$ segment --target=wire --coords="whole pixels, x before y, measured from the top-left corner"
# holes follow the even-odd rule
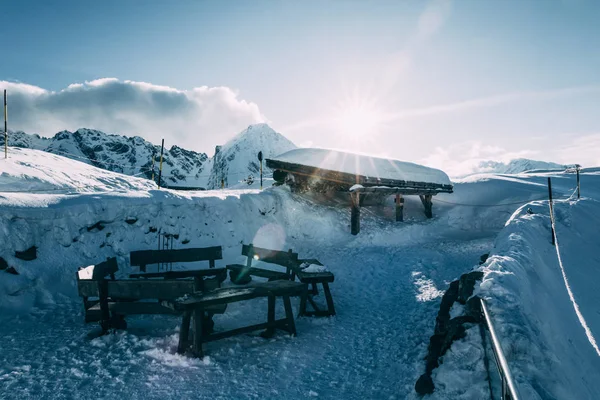
[[[533,201],[537,201],[547,199],[547,195],[543,197],[534,199],[524,200],[516,202],[511,203],[489,204],[472,204],[458,203],[450,202],[438,199],[435,200],[436,202],[459,206],[478,207],[497,207],[522,204]]]

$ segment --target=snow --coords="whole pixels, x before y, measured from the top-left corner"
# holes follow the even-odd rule
[[[480,255],[491,251],[479,293],[487,298],[502,342],[523,398],[593,398],[600,389],[598,357],[573,309],[549,235],[545,180],[549,174],[525,174],[516,176],[478,175],[454,183],[454,194],[434,196],[434,219],[425,219],[418,197],[406,196],[404,224],[394,222],[394,208],[364,208],[360,236],[349,235],[349,208],[318,205],[281,187],[264,190],[219,190],[199,192],[177,192],[145,186],[147,181],[105,171],[61,157],[22,149],[2,164],[0,203],[0,254],[20,275],[0,273],[0,392],[3,398],[194,398],[203,399],[274,398],[417,399],[413,385],[425,367],[423,362],[443,291],[450,281],[477,266]],[[298,252],[303,259],[317,259],[336,275],[331,288],[337,311],[336,318],[297,318],[298,337],[279,334],[267,341],[252,333],[206,344],[206,358],[197,359],[176,355],[179,319],[171,316],[136,316],[128,318],[129,330],[91,340],[86,335],[94,326],[83,324],[81,300],[76,296],[75,271],[116,255],[122,277],[130,272],[128,255],[131,250],[156,249],[158,236],[151,228],[179,235],[175,248],[222,245],[224,258],[217,266],[243,261],[239,243]],[[565,270],[579,308],[594,338],[599,338],[597,275],[600,271],[596,237],[599,216],[600,174],[581,174],[583,200],[557,203],[557,234]],[[437,388],[431,399],[478,399],[490,397],[479,330],[469,329],[466,337],[454,344],[433,376]],[[264,321],[267,306],[265,298],[230,305],[226,313],[215,317],[216,328],[221,330]],[[574,174],[552,174],[555,198],[568,199],[576,185]],[[38,248],[36,261],[21,261],[13,255],[34,245]],[[37,187],[42,193],[12,193],[9,184],[17,189]],[[453,307],[451,313],[458,316],[461,307]],[[89,189],[81,192],[79,178]],[[276,314],[284,315],[280,303]]]
[[[304,271],[302,272],[311,273],[318,273],[327,272],[329,271],[327,267],[323,265],[313,264],[308,263],[304,263],[299,267]]]
[[[450,178],[442,171],[412,163],[391,159],[386,159],[332,150],[313,148],[304,148],[289,151],[272,158],[279,161],[309,166],[327,170],[336,171],[373,178],[401,180],[451,185]]]
[[[223,179],[227,188],[260,188],[260,163],[258,159],[258,153],[263,152],[263,173],[266,178],[263,183],[269,186],[273,183],[271,170],[264,165],[265,159],[287,151],[296,148],[294,144],[282,135],[274,130],[266,124],[255,124],[242,131],[224,145],[220,149],[211,160],[212,170],[207,186],[211,189],[221,188],[221,179]],[[253,177],[253,183],[249,184],[248,179],[249,175]]]

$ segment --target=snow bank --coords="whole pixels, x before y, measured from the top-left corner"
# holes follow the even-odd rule
[[[38,193],[83,192],[125,191],[132,190],[149,190],[157,188],[154,183],[146,179],[138,178],[112,172],[64,157],[38,150],[15,148],[10,148],[8,159],[0,158],[0,192],[34,192]]]
[[[451,185],[450,178],[442,171],[412,163],[391,159],[386,159],[330,150],[314,148],[305,148],[292,150],[273,158],[273,160],[315,167],[327,170],[336,171],[352,174],[378,178]]]
[[[600,293],[596,284],[600,279],[600,260],[597,234],[600,218],[600,177],[586,174],[581,181],[586,181],[588,194],[594,198],[557,202],[555,208],[558,242],[563,264],[559,263],[555,247],[551,245],[550,222],[547,202],[537,201],[521,208],[514,213],[496,240],[492,254],[482,269],[485,275],[478,294],[487,299],[498,334],[522,398],[531,399],[596,398],[600,390],[600,356],[597,345],[600,335]],[[461,386],[443,377],[461,374],[471,378],[474,385],[479,379],[481,362],[457,363],[466,354],[479,354],[482,358],[480,337],[473,333],[453,348],[434,377],[438,390],[434,398],[478,398],[468,396],[462,381]]]

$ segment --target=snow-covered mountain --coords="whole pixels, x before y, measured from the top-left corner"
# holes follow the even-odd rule
[[[209,189],[219,188],[223,179],[225,187],[248,187],[248,176],[252,176],[251,180],[258,181],[260,172],[260,165],[257,154],[262,151],[264,159],[276,156],[296,148],[294,144],[281,134],[275,131],[266,124],[256,124],[248,127],[222,146],[218,146],[212,161],[212,168],[208,184]],[[272,171],[264,166],[263,160],[263,176],[272,176]]]
[[[506,174],[515,174],[532,171],[545,170],[565,170],[568,166],[549,162],[532,160],[528,159],[520,158],[518,159],[514,159],[507,163],[488,160],[489,161],[481,161],[478,166],[478,172]]]
[[[296,147],[293,143],[272,129],[266,123],[249,126],[224,145],[218,146],[214,158],[209,158],[206,154],[184,149],[175,145],[164,151],[163,160],[162,186],[180,187],[219,188],[223,179],[227,187],[248,187],[247,179],[251,175],[258,182],[259,171],[258,152],[262,151],[265,158],[280,154]],[[28,134],[20,131],[9,133],[9,146],[40,150],[78,160],[97,167],[111,171],[151,179],[153,170],[155,180],[158,179],[160,152],[160,146],[151,143],[138,136],[132,137],[110,134],[90,129],[79,129],[74,132],[62,131],[50,138],[41,137],[36,134]],[[152,169],[152,158],[154,154],[155,164]],[[265,176],[272,174],[265,169]]]
[[[39,135],[20,132],[9,132],[9,146],[40,150],[78,160],[103,169],[128,175],[144,177],[150,179],[152,175],[152,155],[156,160],[154,168],[155,180],[157,180],[160,155],[160,146],[151,143],[138,136],[132,137],[110,134],[95,130],[87,129],[79,129],[75,132],[65,131],[58,132],[51,138],[40,137]],[[208,158],[206,154],[184,149],[174,145],[169,149],[164,150],[163,161],[162,186],[182,186],[205,187],[210,169],[204,168]]]

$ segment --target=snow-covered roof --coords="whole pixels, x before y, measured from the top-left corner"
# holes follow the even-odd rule
[[[335,171],[374,178],[420,182],[448,185],[452,183],[447,174],[440,170],[408,162],[391,159],[387,159],[331,150],[315,148],[303,148],[289,151],[271,159],[278,161],[308,166],[325,170]]]

